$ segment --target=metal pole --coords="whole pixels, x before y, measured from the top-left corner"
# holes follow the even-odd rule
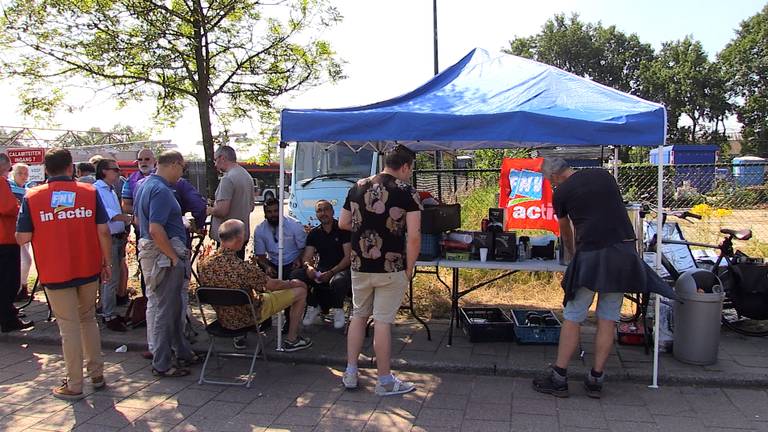
[[[664,116],[664,135],[662,144],[658,148],[657,161],[658,165],[657,194],[656,249],[655,264],[657,273],[661,271],[662,265],[661,261],[663,244],[662,246],[663,230],[662,222],[663,200],[663,150],[667,134],[667,117],[665,109]],[[653,382],[649,387],[655,389],[659,388],[658,383],[659,355],[659,336],[660,326],[659,321],[661,296],[654,294],[654,339]]]
[[[439,73],[438,60],[438,38],[437,15],[437,0],[433,0],[433,53],[434,71],[434,75],[437,75]]]
[[[619,150],[618,146],[614,146],[613,170],[613,173],[614,177],[617,181],[618,183],[618,176]]]
[[[278,236],[278,280],[283,280],[283,267],[284,245],[284,235],[283,231],[284,227],[284,187],[285,180],[284,176],[285,170],[285,148],[287,144],[280,140],[279,156],[280,172],[278,185],[279,189],[278,195],[279,199],[278,207],[279,211]],[[282,340],[282,332],[284,317],[283,311],[279,311],[278,315],[276,351],[283,351]]]

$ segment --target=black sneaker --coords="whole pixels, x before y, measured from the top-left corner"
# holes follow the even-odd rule
[[[585,375],[584,382],[584,386],[588,397],[597,399],[601,398],[601,394],[603,385],[604,378],[604,374],[600,377],[594,377],[589,370]]]
[[[567,378],[560,375],[551,368],[547,368],[547,370],[533,380],[533,388],[538,392],[549,394],[557,397],[564,398],[569,397]]]
[[[308,338],[302,336],[298,336],[295,341],[284,340],[283,344],[283,348],[285,352],[293,352],[301,350],[306,349],[312,346],[312,341]]]

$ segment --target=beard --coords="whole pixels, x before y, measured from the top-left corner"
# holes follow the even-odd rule
[[[150,173],[152,169],[152,167],[148,166],[139,166],[139,170],[142,174],[146,175]]]
[[[271,226],[276,227],[279,225],[279,219],[277,218],[272,219],[270,218],[266,218],[267,221]]]

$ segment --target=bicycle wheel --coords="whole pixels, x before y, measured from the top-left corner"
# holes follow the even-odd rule
[[[726,296],[723,303],[722,318],[722,324],[727,328],[735,332],[746,336],[755,337],[763,337],[768,336],[768,320],[755,320],[742,316],[736,309],[731,297],[735,280],[728,268],[721,268],[717,273],[722,282]]]

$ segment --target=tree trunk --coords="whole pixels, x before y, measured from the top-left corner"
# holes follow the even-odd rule
[[[209,76],[208,60],[203,46],[204,40],[203,16],[201,6],[197,3],[196,8],[200,15],[194,23],[194,31],[195,45],[194,50],[198,85],[196,99],[198,110],[201,129],[205,160],[207,189],[206,194],[208,198],[214,199],[216,189],[218,185],[218,177],[214,162],[213,138],[210,113],[211,103],[212,103],[209,88]]]

